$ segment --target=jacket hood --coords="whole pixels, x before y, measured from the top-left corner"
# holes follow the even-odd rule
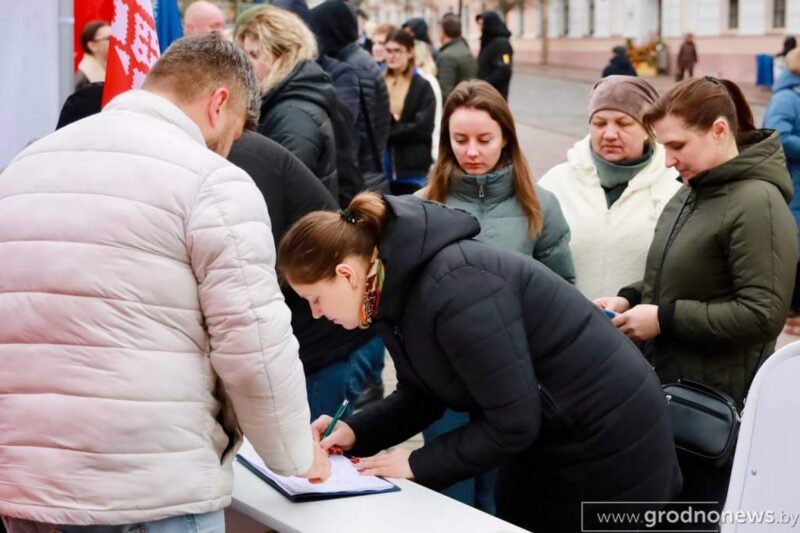
[[[382,300],[377,318],[397,319],[402,312],[405,297],[408,293],[409,283],[417,272],[425,265],[441,250],[447,246],[458,241],[475,237],[480,231],[480,225],[473,216],[463,211],[448,208],[443,205],[408,195],[400,197],[385,196],[384,200],[388,209],[389,219],[384,233],[378,245],[380,256],[386,268],[386,274]]]
[[[773,86],[773,92],[785,89],[792,89],[800,85],[800,77],[789,69],[787,67],[778,77]]]
[[[279,8],[292,12],[296,15],[316,34],[316,31],[310,8],[308,6],[305,0],[273,0],[272,5]]]
[[[416,40],[420,40],[425,42],[431,45],[431,42],[428,33],[428,28],[427,24],[424,19],[420,18],[411,18],[404,23],[403,26],[404,27],[408,26],[413,32]]]
[[[736,157],[717,167],[704,171],[689,181],[689,185],[696,189],[718,186],[723,184],[741,180],[754,179],[765,181],[776,186],[788,203],[791,199],[793,192],[791,178],[786,167],[785,159],[778,132],[773,130],[761,129],[743,134],[743,139],[739,145],[740,153]]]
[[[336,93],[329,76],[315,61],[303,61],[279,84],[262,97],[262,117],[265,112],[284,100],[298,99],[311,102],[322,108],[332,117],[337,108],[338,103]]]
[[[329,0],[312,9],[311,14],[318,40],[321,54],[336,56],[342,48],[358,40],[358,23],[355,13],[345,1],[339,0]]]
[[[632,64],[629,58],[624,54],[620,55],[615,55],[610,59],[609,64],[618,67],[631,67],[632,69]]]
[[[498,37],[507,38],[511,36],[511,33],[505,24],[497,13],[493,11],[486,11],[481,14],[481,18],[483,22],[483,26],[481,36],[481,42],[487,42]]]

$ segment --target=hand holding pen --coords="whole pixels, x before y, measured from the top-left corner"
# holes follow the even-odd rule
[[[338,449],[346,451],[350,449],[354,446],[356,438],[354,433],[348,424],[340,420],[347,406],[347,400],[345,400],[338,410],[335,416],[322,415],[312,423],[312,429],[321,440],[320,444],[323,449],[333,453]]]

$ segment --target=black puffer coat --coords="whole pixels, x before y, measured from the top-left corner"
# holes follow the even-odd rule
[[[265,198],[269,212],[276,248],[289,227],[303,216],[315,210],[332,210],[337,208],[336,201],[319,181],[300,161],[284,148],[273,141],[255,132],[246,132],[233,144],[228,160],[248,172]],[[311,374],[330,364],[345,359],[353,352],[372,338],[373,334],[362,330],[349,331],[327,320],[314,320],[308,302],[300,297],[287,285],[282,288],[286,302],[292,313],[292,329],[300,345],[300,357],[306,374]]]
[[[478,78],[489,83],[497,89],[505,99],[507,99],[512,72],[513,50],[509,39],[511,33],[501,19],[498,14],[492,11],[488,11],[481,14],[483,23],[480,52],[478,58]]]
[[[679,491],[681,482],[665,398],[655,374],[635,346],[615,330],[610,321],[572,286],[532,258],[470,239],[479,233],[479,223],[468,214],[413,197],[388,197],[389,223],[377,247],[386,267],[386,277],[375,329],[385,341],[398,371],[398,389],[383,401],[354,415],[348,421],[357,435],[355,455],[368,455],[404,441],[440,417],[446,407],[470,413],[471,423],[430,442],[410,455],[410,465],[417,482],[438,489],[502,464],[497,486],[497,515],[535,531],[579,531],[581,500],[667,501]]]
[[[325,56],[320,56],[317,62],[331,78],[339,102],[332,117],[336,142],[337,164],[337,174],[339,189],[339,205],[343,208],[349,205],[350,200],[364,188],[364,177],[358,165],[358,154],[359,136],[356,127],[359,111],[360,88],[357,75],[353,67],[341,61]]]
[[[329,1],[321,4],[312,10],[315,30],[318,37],[321,53],[333,57],[350,65],[355,69],[358,76],[360,92],[359,112],[356,129],[359,134],[358,165],[364,177],[364,187],[375,190],[388,190],[387,182],[382,169],[382,155],[385,149],[389,132],[390,117],[388,93],[382,71],[370,54],[357,45],[358,27],[356,16],[345,1]]]
[[[302,161],[323,183],[336,199],[338,196],[337,157],[333,118],[338,106],[337,94],[331,83],[329,76],[315,62],[305,61],[299,64],[283,81],[262,97],[260,122],[258,128],[259,132],[281,144]]]

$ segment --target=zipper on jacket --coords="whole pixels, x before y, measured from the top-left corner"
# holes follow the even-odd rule
[[[479,198],[484,199],[485,197],[485,193],[484,186],[483,184],[479,184],[478,195]]]

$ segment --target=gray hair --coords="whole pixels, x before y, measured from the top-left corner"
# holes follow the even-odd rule
[[[233,101],[241,98],[246,111],[246,127],[254,128],[260,113],[260,94],[251,62],[244,52],[215,32],[210,34],[186,36],[174,42],[158,60],[147,75],[143,88],[153,85],[166,85],[175,96],[186,102],[192,101],[202,94],[206,94],[221,85],[226,87],[231,93]]]

